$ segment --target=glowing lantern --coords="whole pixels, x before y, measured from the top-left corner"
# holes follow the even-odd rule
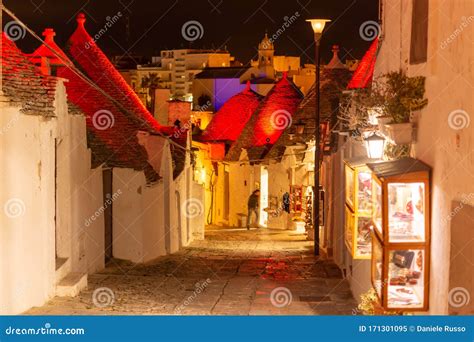
[[[371,134],[371,135],[364,139],[366,147],[368,157],[370,158],[377,159],[381,159],[383,156],[385,142],[385,138],[382,137],[375,133]]]

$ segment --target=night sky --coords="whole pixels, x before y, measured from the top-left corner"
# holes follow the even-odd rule
[[[81,11],[87,15],[86,29],[93,36],[105,25],[107,16],[113,16],[120,12],[122,16],[96,43],[109,55],[158,55],[160,50],[178,48],[227,48],[237,59],[245,64],[256,55],[258,45],[266,30],[271,37],[284,23],[286,18],[299,13],[299,17],[275,42],[276,55],[301,56],[303,62],[309,62],[313,57],[313,49],[311,45],[313,38],[311,26],[303,20],[314,17],[327,17],[333,21],[327,28],[322,44],[324,61],[329,61],[331,45],[338,44],[341,48],[341,58],[361,58],[370,43],[362,39],[359,34],[359,26],[369,20],[377,20],[378,0],[186,0],[3,0],[4,4],[37,33],[41,33],[45,27],[53,27],[57,33],[56,40],[62,47],[76,27],[75,16]],[[191,20],[199,21],[203,28],[203,34],[201,39],[190,42],[183,38],[181,31],[183,24]],[[15,42],[26,52],[30,52],[39,45],[28,33],[25,38]],[[10,19],[4,16],[4,24]]]

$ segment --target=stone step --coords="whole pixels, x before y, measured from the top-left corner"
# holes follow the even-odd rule
[[[56,286],[70,271],[70,258],[56,258],[55,282]]]
[[[81,291],[87,287],[87,274],[83,273],[76,273],[72,272],[67,275],[57,284],[56,289],[56,296],[63,297],[73,297],[78,295]]]

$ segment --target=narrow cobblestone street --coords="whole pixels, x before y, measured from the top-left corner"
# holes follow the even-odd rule
[[[29,310],[27,314],[59,315],[64,314],[172,314],[195,315],[338,315],[351,314],[356,304],[338,267],[328,260],[318,259],[312,256],[312,242],[306,241],[302,235],[287,231],[264,229],[247,231],[243,229],[208,227],[205,240],[196,242],[176,254],[160,258],[146,265],[135,265],[115,260],[102,272],[89,276],[89,287],[75,298],[57,297],[42,307]],[[101,295],[93,299],[95,289],[106,288],[112,290]]]

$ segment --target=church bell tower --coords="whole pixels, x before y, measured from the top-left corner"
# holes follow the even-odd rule
[[[258,66],[261,76],[272,79],[276,78],[275,77],[274,60],[273,62],[274,54],[274,47],[273,42],[269,39],[266,33],[265,36],[260,43],[258,47]]]

